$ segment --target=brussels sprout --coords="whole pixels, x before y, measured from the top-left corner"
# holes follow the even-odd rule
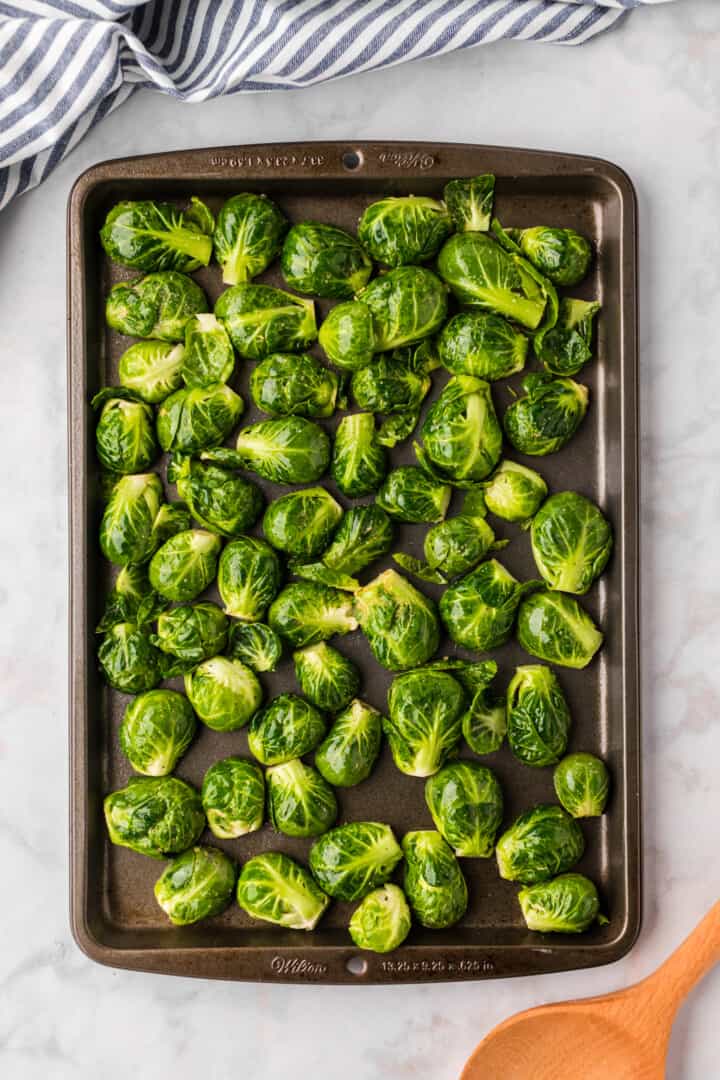
[[[220,839],[234,839],[260,829],[264,821],[265,787],[263,771],[255,762],[232,755],[215,763],[206,772],[202,783],[201,796],[203,806],[211,832]]]
[[[484,518],[485,508],[481,493],[472,491],[466,496],[462,513],[433,526],[427,533],[424,542],[425,563],[398,552],[393,557],[398,564],[422,579],[438,583],[445,583],[448,579],[465,573],[474,568],[485,556],[491,548],[500,546],[495,539],[495,534]]]
[[[355,371],[367,365],[372,360],[375,344],[372,314],[368,306],[360,301],[352,301],[338,304],[332,308],[320,327],[318,336],[319,344],[334,365],[344,370]]]
[[[534,227],[519,231],[517,242],[524,256],[543,274],[557,286],[572,286],[578,284],[587,274],[592,254],[591,246],[586,238],[572,229],[551,227]]]
[[[219,656],[204,661],[184,678],[185,691],[197,715],[209,729],[216,731],[235,731],[243,727],[258,710],[262,700],[262,689],[256,675],[240,661]]]
[[[377,437],[380,445],[392,448],[399,442],[405,441],[414,431],[417,425],[420,413],[418,409],[413,411],[391,415],[384,418],[380,425]]]
[[[502,449],[502,432],[496,416],[488,383],[466,374],[452,377],[437,400],[430,408],[421,430],[425,451],[433,466],[454,483],[475,482],[484,479],[498,462]]]
[[[310,702],[319,708],[331,712],[338,712],[349,704],[355,696],[360,686],[360,675],[356,666],[341,653],[324,642],[295,651],[293,655],[295,674],[301,689]]]
[[[317,882],[333,898],[348,901],[358,900],[389,880],[397,864],[402,858],[402,851],[389,825],[373,822],[354,822],[331,829],[312,844],[309,857],[310,867]]]
[[[389,551],[394,537],[394,525],[384,510],[375,504],[350,508],[345,512],[331,544],[323,555],[323,562],[330,569],[349,574],[357,573]]]
[[[491,381],[508,377],[523,370],[527,356],[529,339],[504,318],[493,313],[467,312],[456,315],[447,322],[438,339],[438,352],[442,364],[453,374],[472,376]]]
[[[236,623],[232,625],[228,639],[228,651],[231,657],[240,660],[256,672],[274,671],[282,655],[282,642],[276,633],[268,625],[257,623]]]
[[[91,400],[93,408],[102,407],[96,430],[96,451],[100,463],[112,473],[130,474],[144,472],[159,455],[153,421],[153,411],[150,405],[140,400],[134,392],[121,387],[104,389]]]
[[[118,203],[109,211],[99,234],[104,251],[114,262],[127,267],[148,271],[176,270],[188,272],[209,264],[212,252],[211,236],[214,223],[208,208],[198,199],[193,197],[187,210],[182,211],[170,203],[147,201],[126,201]]]
[[[224,547],[218,566],[218,591],[225,607],[225,613],[245,622],[255,622],[262,618],[280,587],[282,572],[280,561],[270,545],[254,536],[239,536]]]
[[[312,418],[328,417],[335,411],[338,388],[338,377],[310,354],[277,353],[264,358],[253,371],[250,381],[250,391],[257,408],[274,416],[297,415]]]
[[[411,413],[416,415],[432,384],[429,372],[436,365],[425,349],[421,351],[420,347],[409,347],[395,350],[390,353],[376,356],[371,363],[353,373],[351,384],[352,394],[359,407],[365,411],[407,415]]]
[[[221,467],[186,457],[182,457],[177,465],[175,476],[178,493],[187,504],[195,520],[206,529],[227,537],[235,537],[254,525],[261,513],[264,501],[260,489],[253,483]]]
[[[264,271],[280,252],[283,238],[289,225],[278,207],[267,196],[246,192],[231,197],[223,205],[218,214],[213,236],[214,254],[223,271],[223,282],[230,285],[247,282]]]
[[[526,597],[521,604],[518,613],[517,637],[520,644],[525,651],[538,658],[562,666],[579,669],[587,666],[602,644],[603,635],[591,618],[574,599],[567,595],[548,592],[540,592],[534,596]]]
[[[536,806],[520,815],[509,829],[502,834],[496,848],[496,853],[500,876],[506,880],[532,884],[545,881],[569,869],[582,857],[584,850],[584,837],[578,824],[559,805],[550,804]]]
[[[100,545],[104,556],[110,561],[121,566],[148,561],[157,545],[153,528],[161,503],[163,490],[160,478],[154,473],[121,476],[113,488],[100,525]]]
[[[236,879],[236,866],[232,859],[222,851],[211,847],[195,846],[175,858],[166,868],[154,886],[154,893],[158,903],[174,925],[185,926],[222,913],[231,901]]]
[[[195,715],[187,699],[181,694],[171,690],[158,689],[141,693],[130,702],[125,711],[119,731],[120,746],[135,771],[148,776],[165,776],[172,772],[192,741],[197,727]]]
[[[581,874],[570,873],[561,875],[551,881],[528,886],[518,892],[518,898],[528,930],[544,932],[583,933],[596,921],[601,925],[608,922],[607,918],[599,913],[600,904],[597,890],[593,882]]]
[[[232,375],[235,367],[235,359],[232,344],[225,328],[212,313],[204,313],[195,316],[189,320],[186,327],[185,346],[181,371],[183,381],[187,387],[211,388],[217,384],[226,383]]]
[[[354,613],[352,599],[337,589],[310,580],[287,585],[279,594],[271,605],[267,618],[272,629],[296,648],[326,640],[336,634],[345,634],[357,629],[358,623]]]
[[[374,415],[362,412],[343,417],[336,430],[331,465],[331,474],[340,491],[347,496],[354,498],[369,494],[377,490],[385,475],[387,467],[386,453],[377,436]]]
[[[360,948],[382,954],[390,952],[402,945],[411,928],[411,915],[404,893],[396,884],[388,883],[372,891],[359,904],[349,921],[349,933],[355,945]]]
[[[118,370],[120,384],[136,393],[144,401],[150,404],[159,403],[182,386],[182,371],[185,354],[184,345],[158,340],[147,340],[137,342],[126,350],[120,358]]]
[[[496,516],[511,522],[525,522],[533,517],[546,497],[548,490],[544,479],[535,471],[527,467],[508,460],[503,460],[489,479],[482,486],[487,509]]]
[[[338,808],[333,790],[317,770],[297,759],[269,768],[266,774],[270,822],[275,830],[288,836],[315,837],[325,832],[336,820]]]
[[[326,472],[330,459],[330,441],[325,431],[317,424],[304,418],[292,416],[278,419],[259,422],[242,429],[237,436],[236,451],[214,451],[202,455],[204,460],[215,460],[222,465],[227,464],[249,469],[270,482],[286,484],[314,483]]]
[[[313,750],[325,736],[326,726],[322,714],[312,705],[297,695],[285,693],[278,696],[253,717],[248,734],[249,749],[256,759],[265,765],[284,764]]]
[[[98,659],[107,683],[115,689],[127,694],[136,694],[153,688],[162,680],[162,655],[152,644],[148,629],[129,622],[120,622],[113,625],[108,629],[98,650]]]
[[[108,326],[126,335],[172,342],[184,342],[185,328],[188,320],[194,315],[208,310],[208,301],[202,289],[188,276],[173,271],[157,272],[132,281],[118,283],[111,289],[106,302],[106,319]]]
[[[425,798],[435,826],[458,857],[491,857],[494,851],[496,834],[502,822],[503,812],[503,793],[495,774],[487,767],[471,761],[458,761],[447,765],[425,782]]]
[[[559,802],[574,818],[600,817],[604,812],[609,792],[609,774],[607,768],[601,759],[589,753],[574,753],[563,758],[555,768],[553,778],[555,791]]]
[[[611,526],[598,507],[588,499],[576,492],[563,492],[550,496],[533,520],[531,531],[532,550],[537,568],[549,589],[581,595],[586,593],[605,567],[612,551],[613,537]]]
[[[376,351],[383,352],[419,341],[435,333],[444,323],[447,313],[447,290],[437,276],[425,268],[413,266],[397,268],[373,280],[359,295],[359,299],[370,308],[372,316]]]
[[[132,777],[125,788],[113,792],[104,799],[104,813],[109,836],[112,843],[157,859],[183,851],[195,843],[205,827],[205,819],[199,794],[189,783],[172,776],[162,777]]]
[[[593,319],[600,309],[600,303],[564,298],[560,301],[558,319],[556,325],[535,335],[534,342],[535,354],[547,370],[559,375],[570,376],[577,374],[592,355],[591,345],[593,329]]]
[[[470,573],[447,588],[440,599],[440,616],[454,642],[467,648],[482,652],[496,648],[504,644],[510,637],[517,609],[525,592],[537,587],[540,583],[532,581],[521,584],[494,558],[483,563]]]
[[[244,400],[225,384],[218,383],[207,387],[184,388],[176,392],[162,402],[158,410],[157,423],[158,440],[163,450],[192,454],[208,448],[220,445],[229,434],[244,411]]]
[[[281,258],[281,270],[287,284],[303,293],[312,293],[323,298],[350,299],[365,286],[372,272],[372,263],[354,236],[335,226],[309,221],[293,225],[284,241]]]
[[[453,224],[458,231],[487,232],[490,226],[494,197],[495,177],[491,174],[485,174],[472,178],[451,180],[444,188],[444,199]]]
[[[525,665],[517,668],[507,690],[507,734],[510,747],[515,757],[526,765],[540,767],[555,764],[565,752],[571,724],[571,716],[564,694],[554,673],[545,665]]]
[[[435,604],[401,575],[391,569],[383,572],[358,591],[355,598],[355,609],[358,620],[377,662],[390,671],[404,671],[424,663],[433,655],[439,645],[439,629]]]
[[[433,660],[424,665],[423,670],[451,672],[469,695],[475,694],[489,685],[497,674],[498,664],[493,660],[475,661],[452,657],[446,657]]]
[[[358,238],[374,259],[388,266],[395,267],[425,262],[433,258],[452,230],[450,216],[444,203],[428,197],[387,197],[368,206],[361,217],[358,228]]]
[[[166,543],[170,538],[181,532],[189,530],[191,526],[191,517],[185,506],[178,502],[171,502],[161,504],[153,524],[153,534],[154,538],[153,545],[154,550]]]
[[[151,588],[146,566],[130,565],[121,569],[107,598],[102,618],[97,627],[97,633],[105,632],[118,623],[133,623],[140,627],[151,621],[168,606],[168,601],[161,597]]]
[[[311,557],[318,554],[326,547],[342,516],[342,508],[332,496],[322,487],[312,487],[283,495],[269,505],[263,517],[263,530],[269,542],[276,548],[300,557]]]
[[[463,736],[471,750],[477,754],[483,755],[497,751],[501,746],[507,732],[506,698],[486,686],[475,693],[469,707],[462,717],[462,730]]]
[[[451,498],[451,487],[436,478],[420,467],[406,465],[397,467],[389,472],[379,490],[376,499],[378,505],[397,520],[409,523],[438,522],[444,518]]]
[[[588,389],[568,378],[554,377],[546,373],[533,373],[525,377],[522,384],[525,395],[513,402],[505,412],[503,423],[507,437],[516,450],[529,455],[542,456],[558,451],[569,441],[578,429],[587,411]]]
[[[382,733],[382,717],[378,711],[356,698],[335,720],[326,737],[316,750],[315,765],[323,777],[336,787],[351,787],[367,779],[372,772],[380,752]]]
[[[164,597],[177,602],[192,601],[204,591],[215,578],[218,557],[222,544],[220,538],[205,530],[186,530],[175,534],[156,551],[150,563],[149,576],[153,588]]]
[[[159,615],[157,622],[157,634],[152,637],[153,643],[165,653],[176,657],[183,661],[197,663],[216,655],[224,649],[227,637],[228,619],[216,604],[208,601],[190,606],[180,606]]]
[[[255,856],[246,862],[239,876],[237,886],[237,899],[239,907],[252,917],[291,929],[304,930],[314,929],[329,903],[329,898],[317,885],[309,872],[302,866],[289,857],[278,852],[268,852]]]
[[[266,285],[238,284],[224,291],[215,305],[215,314],[225,326],[233,345],[240,356],[253,360],[261,360],[272,353],[288,351],[304,351],[317,337],[314,302]]]
[[[438,670],[424,669],[409,672],[393,680],[388,696],[389,718],[383,718],[383,727],[389,742],[394,761],[400,771],[412,776],[426,777],[438,772],[448,758],[456,753],[461,735],[461,721],[467,698],[462,686],[450,673]]]
[[[431,830],[408,832],[403,838],[402,847],[406,862],[404,877],[404,890],[412,912],[422,926],[433,929],[444,929],[456,923],[466,912],[468,901],[467,885],[456,857],[447,843],[439,833]]]

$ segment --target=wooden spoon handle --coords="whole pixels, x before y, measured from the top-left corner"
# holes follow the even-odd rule
[[[671,956],[646,980],[646,984],[654,984],[655,1004],[659,1004],[660,999],[672,1017],[692,988],[720,959],[720,900],[711,909],[701,922]]]

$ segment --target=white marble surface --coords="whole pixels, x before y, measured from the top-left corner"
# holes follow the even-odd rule
[[[187,108],[156,96],[138,95],[92,134],[44,187],[21,199],[0,217],[0,686],[0,1075],[6,1080],[113,1080],[127,1077],[220,1080],[235,1074],[266,1080],[292,1075],[320,1080],[453,1079],[476,1042],[498,1021],[529,1005],[621,988],[650,971],[720,895],[718,823],[720,812],[720,608],[718,527],[720,523],[720,330],[720,7],[716,0],[680,0],[635,14],[625,27],[579,50],[517,44],[499,45],[295,93],[239,97]],[[641,941],[624,961],[597,971],[488,983],[391,988],[321,988],[219,984],[112,971],[91,964],[70,940],[67,912],[65,366],[65,202],[72,180],[86,166],[104,158],[165,148],[351,136],[475,141],[591,153],[616,160],[635,178],[640,199],[643,564],[645,911]],[[673,1080],[699,1080],[719,1075],[720,971],[714,972],[681,1011],[673,1037],[668,1075]]]

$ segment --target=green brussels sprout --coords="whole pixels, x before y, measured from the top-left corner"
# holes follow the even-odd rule
[[[331,474],[340,491],[348,497],[356,498],[375,492],[383,481],[387,467],[386,453],[378,438],[373,414],[361,412],[343,417],[336,430],[331,465]]]
[[[511,522],[527,522],[535,515],[548,493],[547,485],[542,477],[535,471],[527,467],[508,460],[503,460],[491,476],[483,485],[485,504],[488,510],[496,516]]]
[[[314,302],[266,285],[240,284],[223,291],[215,306],[215,315],[225,326],[233,345],[240,356],[253,360],[262,360],[265,356],[278,352],[294,352],[306,350],[317,338]]]
[[[485,686],[475,693],[469,707],[462,717],[462,734],[469,747],[474,753],[482,755],[497,751],[501,747],[507,731],[506,697]]]
[[[151,406],[139,399],[135,392],[122,387],[106,389],[95,395],[91,403],[93,408],[102,407],[96,429],[96,452],[101,465],[112,473],[128,474],[144,472],[158,458],[159,450],[155,435],[153,411]]]
[[[497,843],[496,854],[500,876],[506,880],[532,884],[545,881],[569,869],[582,857],[584,850],[584,836],[576,821],[557,804],[537,805],[520,815],[509,829],[504,832]]]
[[[296,648],[317,643],[338,634],[346,634],[357,629],[358,623],[354,613],[352,599],[340,590],[310,581],[303,581],[286,586],[273,601],[268,614],[268,622],[272,629]]]
[[[335,226],[310,221],[295,224],[289,231],[284,242],[281,257],[281,270],[287,285],[303,293],[313,293],[320,297],[349,300],[366,285],[372,271],[372,263],[354,236]]]
[[[217,384],[226,383],[232,375],[235,367],[235,358],[232,344],[225,328],[212,313],[201,313],[190,319],[186,327],[185,346],[181,369],[182,379],[188,388],[211,388]]]
[[[423,666],[424,671],[440,671],[451,672],[466,691],[468,695],[472,695],[489,686],[497,673],[497,663],[493,660],[478,661],[461,659],[456,657],[445,657],[432,660]]]
[[[566,756],[556,766],[553,777],[555,792],[561,805],[575,818],[602,816],[608,799],[610,781],[608,771],[603,761],[594,755],[587,753],[575,753]]]
[[[203,460],[215,461],[219,464],[249,469],[270,482],[284,484],[314,483],[326,472],[330,459],[330,441],[325,431],[313,421],[297,416],[290,417],[259,422],[242,429],[237,436],[235,451],[218,450],[202,454]]]
[[[490,858],[494,851],[496,834],[502,822],[503,812],[503,793],[495,774],[487,767],[471,761],[457,761],[446,765],[425,782],[425,799],[436,828],[459,857]]]
[[[118,622],[109,627],[98,650],[98,660],[106,680],[111,687],[124,693],[135,694],[152,689],[160,682],[163,676],[162,661],[162,654],[153,646],[148,629],[130,622]]]
[[[503,421],[506,435],[516,450],[529,455],[541,456],[556,452],[566,445],[578,429],[587,411],[588,389],[568,378],[556,377],[546,373],[532,373],[523,379],[522,386],[525,394],[513,402],[506,410]]]
[[[375,888],[386,883],[390,878],[397,864],[402,858],[402,851],[389,825],[373,822],[352,822],[332,829],[317,839],[310,848],[309,863],[313,876],[326,893],[335,899],[353,901],[361,899]]]
[[[587,666],[603,643],[603,635],[591,618],[574,599],[567,595],[549,592],[540,592],[523,600],[518,611],[517,637],[520,644],[525,651],[542,660],[562,666],[579,669]]]
[[[395,519],[406,523],[440,522],[444,517],[451,499],[451,487],[418,466],[405,465],[397,467],[389,472],[379,489],[376,500],[378,505]]]
[[[433,361],[429,359],[425,349],[421,352],[419,347],[407,347],[374,357],[371,363],[353,373],[351,381],[352,394],[359,407],[369,412],[406,415],[410,413],[416,415],[432,384],[429,371],[433,369]]]
[[[461,737],[461,722],[466,703],[466,695],[460,683],[447,671],[425,669],[408,672],[393,680],[388,696],[389,718],[383,718],[383,729],[388,739],[395,764],[401,772],[411,776],[428,777],[438,772],[449,757],[455,756]]]
[[[437,583],[444,583],[450,578],[466,573],[477,565],[492,548],[499,546],[495,539],[495,534],[484,518],[485,508],[481,493],[470,491],[466,496],[462,513],[452,518],[447,519],[428,530],[424,542],[425,563],[402,553],[397,553],[392,556],[398,564],[421,579]]]
[[[152,621],[169,603],[151,588],[146,567],[138,565],[129,565],[121,568],[107,597],[103,615],[96,629],[99,634],[105,632],[118,623],[133,623],[140,627]]]
[[[265,783],[263,770],[254,762],[234,755],[216,762],[205,773],[201,790],[202,803],[211,832],[220,839],[233,839],[261,829],[264,819],[265,797]]]
[[[315,763],[318,770],[327,781],[337,787],[352,787],[370,777],[380,752],[382,736],[382,718],[378,710],[355,698],[346,709],[337,716],[326,737],[316,750]]]
[[[129,336],[173,342],[184,342],[185,328],[188,320],[194,315],[208,310],[208,301],[201,287],[187,275],[173,271],[157,272],[132,281],[118,283],[111,289],[106,302],[106,320],[109,327]]]
[[[456,644],[481,652],[496,648],[508,641],[511,634],[517,610],[523,596],[526,592],[537,587],[541,583],[532,581],[521,584],[494,558],[483,563],[467,575],[449,586],[442,595],[439,605],[441,618],[451,638]]]
[[[283,764],[312,751],[326,735],[326,725],[322,714],[312,705],[297,695],[286,693],[276,697],[264,709],[254,714],[248,733],[248,746],[254,757],[264,765]]]
[[[157,622],[157,633],[151,640],[162,652],[174,656],[183,661],[197,663],[216,655],[225,648],[228,628],[228,619],[218,606],[211,602],[204,602],[189,606],[180,606],[159,615]]]
[[[268,626],[262,623],[233,623],[228,638],[228,651],[231,657],[240,660],[256,672],[274,671],[282,655],[282,642],[278,635]]]
[[[359,948],[383,954],[390,952],[399,947],[407,937],[411,927],[411,915],[404,893],[396,884],[388,883],[368,893],[358,906],[349,921],[349,933],[355,945]]]
[[[149,578],[152,586],[161,596],[176,602],[192,601],[209,586],[216,576],[217,562],[222,543],[219,537],[205,530],[184,530],[171,537],[156,551],[151,560],[149,570]]]
[[[212,252],[212,234],[214,223],[209,210],[199,199],[193,197],[187,210],[181,210],[169,203],[148,201],[126,201],[118,203],[108,212],[100,232],[100,238],[103,249],[113,262],[127,267],[148,271],[172,270],[189,272],[209,264]]]
[[[171,773],[192,742],[197,726],[195,716],[188,700],[181,694],[171,690],[157,689],[144,692],[135,697],[126,708],[119,731],[120,746],[135,771],[148,776],[165,776]]]
[[[155,899],[175,926],[191,925],[202,919],[221,914],[230,903],[235,885],[236,867],[232,859],[222,851],[211,847],[195,846],[175,858],[166,868],[154,886]]]
[[[586,593],[605,568],[611,553],[613,544],[612,528],[598,507],[586,497],[574,492],[561,492],[550,497],[534,517],[531,529],[531,540],[534,559],[539,572],[550,590],[559,591],[581,595]]]
[[[360,684],[360,675],[356,665],[337,650],[323,642],[295,651],[293,655],[295,674],[302,691],[309,701],[320,709],[332,712],[338,712],[346,707],[357,694]]]
[[[437,276],[425,268],[414,266],[405,266],[391,271],[373,280],[363,289],[358,298],[369,307],[372,315],[376,351],[383,352],[420,341],[435,333],[444,323],[447,313],[447,290]]]
[[[344,513],[331,544],[323,554],[323,562],[330,569],[349,574],[357,573],[388,552],[392,544],[395,530],[392,521],[382,508],[374,504],[352,507]]]
[[[418,408],[417,410],[402,413],[398,413],[385,417],[381,423],[378,432],[377,439],[380,444],[392,449],[398,443],[404,441],[415,431],[419,418],[420,412]]]
[[[288,228],[288,222],[275,203],[263,195],[246,192],[231,197],[224,203],[217,216],[213,237],[213,243],[215,256],[223,271],[223,283],[231,285],[248,282],[265,270],[280,252],[283,238]]]
[[[451,180],[445,185],[443,196],[453,224],[457,231],[487,232],[490,227],[494,197],[495,175],[485,174],[472,178]]]
[[[507,690],[507,732],[509,745],[515,757],[526,765],[540,767],[557,763],[566,750],[571,723],[571,714],[561,687],[553,671],[544,665],[526,665],[517,668]]]
[[[472,483],[484,479],[498,462],[502,449],[502,433],[494,408],[489,384],[472,376],[458,375],[450,379],[437,400],[429,410],[421,430],[425,452],[435,469],[455,483]]]
[[[390,671],[405,671],[425,663],[435,652],[439,643],[439,628],[435,604],[401,575],[391,569],[383,572],[358,591],[355,597],[355,610],[358,622],[378,663]]]
[[[587,239],[573,229],[541,226],[520,230],[517,241],[523,254],[534,267],[558,286],[572,286],[578,284],[587,274],[592,254],[591,246]]]
[[[591,344],[593,331],[593,320],[601,307],[600,303],[564,298],[560,300],[558,319],[555,325],[535,335],[533,348],[537,357],[548,371],[559,375],[570,376],[577,374],[591,358],[592,352]]]
[[[319,343],[330,361],[337,367],[343,370],[355,371],[369,364],[373,357],[375,342],[372,314],[368,306],[360,301],[351,301],[335,305],[320,326],[318,337]]]
[[[317,770],[297,759],[269,768],[266,774],[270,823],[275,830],[288,836],[313,837],[320,835],[333,825],[338,813],[337,802],[332,788]]]
[[[153,524],[153,532],[154,536],[153,549],[156,550],[174,536],[181,532],[189,530],[191,526],[191,517],[186,507],[178,502],[171,502],[161,504]]]
[[[259,708],[262,700],[262,689],[256,675],[241,661],[220,656],[216,656],[204,661],[184,677],[185,691],[197,715],[209,729],[216,731],[235,731],[245,726]]]
[[[159,403],[182,386],[182,372],[185,354],[184,345],[158,340],[145,340],[137,342],[128,348],[120,358],[118,372],[120,384],[124,387],[133,391],[145,402],[151,404]]]
[[[160,508],[163,492],[162,483],[156,473],[134,474],[120,477],[113,488],[101,522],[100,531],[100,546],[104,556],[110,561],[121,566],[146,562],[152,555],[156,545],[156,537],[153,526]]]
[[[408,832],[402,840],[402,850],[405,856],[404,891],[414,916],[422,926],[432,929],[444,929],[456,923],[466,912],[468,901],[467,886],[457,859],[449,845],[438,832],[430,830]]]
[[[221,554],[218,567],[218,589],[227,615],[248,622],[260,621],[280,588],[282,573],[279,557],[264,540],[255,537],[241,536],[229,542]]]
[[[506,378],[523,370],[527,358],[528,338],[502,316],[490,313],[472,311],[457,314],[446,323],[438,339],[438,352],[442,365],[455,375],[467,375],[491,381]]]
[[[338,390],[338,377],[310,354],[275,353],[262,360],[253,371],[250,380],[250,390],[252,398],[259,409],[274,416],[298,415],[310,418],[330,417],[335,409]]]
[[[452,230],[451,218],[444,203],[428,197],[407,196],[403,197],[388,197],[371,204],[365,210],[359,222],[358,233],[360,241],[374,259],[390,267],[397,267],[430,261],[436,254]]]
[[[179,496],[186,502],[194,519],[205,528],[226,537],[235,537],[252,527],[260,516],[264,502],[263,495],[257,485],[219,466],[182,456],[176,468],[175,480]]]
[[[528,929],[541,932],[583,933],[596,921],[601,925],[608,922],[607,918],[600,914],[600,904],[597,890],[593,882],[581,874],[571,873],[561,875],[551,881],[528,886],[518,892],[518,899]]]
[[[342,508],[324,487],[311,487],[283,495],[269,505],[263,517],[263,530],[269,542],[276,548],[299,557],[313,557],[325,549],[342,516]]]
[[[329,898],[317,885],[308,870],[289,857],[279,852],[268,852],[253,857],[245,863],[238,878],[237,889],[237,900],[240,908],[252,917],[291,929],[302,930],[313,930],[329,904]]]
[[[156,859],[182,852],[196,842],[205,827],[205,818],[199,794],[191,785],[175,776],[160,777],[132,777],[125,788],[113,792],[104,799],[104,813],[109,836],[112,843]]]
[[[212,386],[185,388],[177,391],[161,403],[157,417],[157,436],[162,450],[192,454],[208,448],[220,445],[229,434],[244,411],[244,400],[225,384],[219,383]]]

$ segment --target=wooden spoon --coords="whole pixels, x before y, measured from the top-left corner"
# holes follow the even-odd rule
[[[720,959],[720,905],[718,901],[692,933],[656,972],[634,986],[606,996],[542,1006],[521,1013],[500,1024],[479,1044],[461,1074],[461,1080],[663,1080],[668,1043],[675,1014],[689,991]]]

